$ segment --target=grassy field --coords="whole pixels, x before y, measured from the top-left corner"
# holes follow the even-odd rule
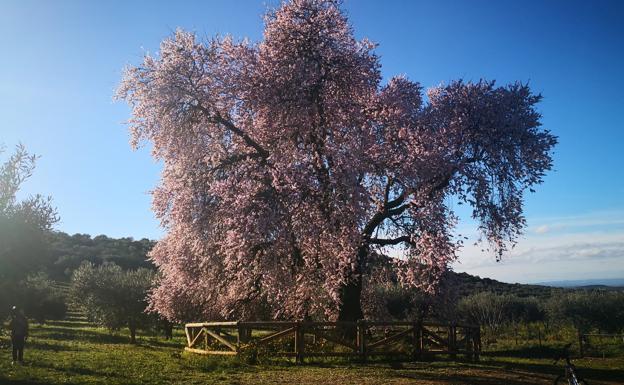
[[[105,330],[80,321],[58,321],[41,326],[33,324],[25,355],[25,366],[11,366],[9,340],[5,335],[0,342],[2,353],[0,364],[0,384],[30,385],[43,384],[249,384],[257,385],[278,384],[455,384],[499,385],[550,384],[562,368],[553,366],[550,357],[554,352],[547,348],[499,349],[498,353],[486,353],[479,363],[443,361],[410,363],[393,362],[364,364],[352,363],[345,361],[321,362],[296,365],[286,360],[281,360],[249,366],[235,358],[214,358],[182,353],[184,342],[179,332],[171,342],[155,337],[142,337],[137,345],[129,345],[125,334],[112,334]],[[624,384],[624,358],[575,359],[580,372],[592,384]]]

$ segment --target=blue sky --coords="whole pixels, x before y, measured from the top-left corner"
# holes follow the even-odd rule
[[[468,80],[495,79],[501,84],[518,80],[527,82],[545,97],[540,106],[544,125],[558,135],[560,142],[554,153],[555,167],[537,193],[527,196],[526,213],[529,225],[526,235],[502,263],[496,263],[493,256],[473,246],[466,247],[454,269],[508,281],[531,282],[560,279],[624,277],[624,130],[624,1],[376,1],[346,0],[344,5],[358,37],[366,37],[378,43],[385,78],[402,73],[428,87],[459,78]],[[52,196],[62,219],[57,229],[68,232],[156,238],[163,234],[150,210],[149,190],[157,183],[160,166],[151,160],[148,149],[131,152],[125,120],[129,117],[128,107],[111,99],[125,65],[139,63],[145,52],[157,53],[159,42],[180,27],[208,36],[218,33],[259,40],[262,32],[262,14],[274,1],[45,1],[3,0],[0,4],[0,139],[8,153],[19,141],[40,157],[35,175],[25,184],[21,195],[40,193]],[[458,230],[468,234],[475,226],[467,221]]]

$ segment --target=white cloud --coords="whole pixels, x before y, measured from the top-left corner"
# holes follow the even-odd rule
[[[550,231],[550,227],[547,225],[542,225],[538,227],[534,230],[535,233],[540,234],[544,234]]]
[[[506,254],[502,262],[497,262],[493,253],[483,252],[480,245],[474,246],[471,241],[466,242],[467,246],[461,251],[459,260],[454,266],[455,270],[512,282],[528,282],[583,278],[624,278],[624,221],[621,210],[583,215],[530,221],[535,224],[530,226],[526,236],[520,239],[516,247]]]

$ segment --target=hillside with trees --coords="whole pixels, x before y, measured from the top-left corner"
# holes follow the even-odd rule
[[[85,261],[98,265],[105,263],[113,263],[124,269],[136,269],[141,268],[154,269],[154,265],[148,260],[147,254],[153,247],[156,242],[145,238],[136,240],[131,237],[112,238],[105,235],[91,236],[87,234],[76,234],[70,235],[63,232],[54,232],[49,234],[49,246],[46,270],[50,277],[62,281],[69,281],[72,273],[77,268]]]

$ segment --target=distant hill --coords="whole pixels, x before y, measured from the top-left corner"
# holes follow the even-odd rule
[[[535,284],[531,284],[507,283],[488,278],[482,278],[478,276],[474,276],[467,273],[459,273],[451,272],[452,279],[456,280],[460,297],[466,296],[483,291],[490,291],[499,294],[509,294],[521,297],[526,297],[549,298],[553,293],[562,291],[561,288]]]
[[[619,287],[624,287],[624,278],[622,279],[595,279],[573,280],[569,280],[553,281],[538,283],[538,285],[566,288],[596,288]]]
[[[460,273],[450,272],[450,277],[458,289],[458,294],[462,297],[484,291],[490,291],[499,294],[506,294],[515,295],[519,297],[525,297],[548,298],[555,294],[570,290],[588,290],[592,289],[624,291],[624,279],[580,280],[561,281],[532,284],[507,283],[488,278],[483,278],[465,273]]]

